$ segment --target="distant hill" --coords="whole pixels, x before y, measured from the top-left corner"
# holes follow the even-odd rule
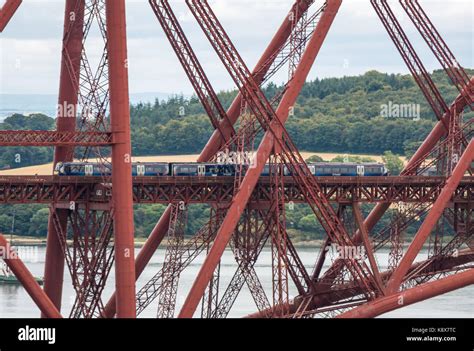
[[[432,128],[436,119],[420,90],[411,76],[405,75],[386,74],[375,71],[371,71],[361,76],[325,79],[308,82],[304,87],[287,125],[287,129],[300,149],[305,151],[370,154],[383,154],[386,150],[398,154],[411,154],[419,142],[423,140]],[[204,147],[212,130],[209,120],[196,96],[190,99],[178,96],[170,99],[166,103],[139,104],[132,107],[133,145],[134,154],[143,155],[155,155],[159,153],[170,153],[174,154],[197,153]],[[459,93],[451,84],[443,71],[434,71],[433,78],[449,105]],[[236,95],[235,91],[219,93],[220,99],[224,106],[228,107]],[[272,97],[281,87],[271,84],[264,89],[267,96]],[[466,118],[474,116],[466,113]]]
[[[409,157],[430,131],[435,123],[435,118],[431,109],[411,76],[379,73],[375,70],[360,76],[314,80],[305,85],[287,125],[288,130],[300,150],[310,152],[381,155],[388,151]],[[178,155],[199,154],[213,132],[210,122],[197,98],[159,93],[132,94],[131,100],[132,146],[134,156]],[[56,97],[52,95],[0,95],[2,111],[24,111],[0,123],[0,129],[54,129],[54,120],[43,114],[54,116],[54,102]],[[53,159],[51,150],[43,148],[6,148],[0,155],[0,168],[17,168],[47,163]],[[434,71],[433,78],[449,105],[458,94],[443,71]],[[228,107],[236,95],[236,91],[220,92],[219,97],[224,106]],[[270,83],[265,89],[265,93],[272,98],[281,87]],[[398,114],[395,107],[404,109],[404,105],[416,108]],[[43,112],[25,118],[24,113]],[[472,111],[464,118],[474,118]],[[17,155],[21,155],[21,163],[16,162]]]
[[[14,114],[21,114],[25,115],[36,114],[44,114],[51,117],[55,117],[56,113],[57,99],[57,94],[0,94],[0,122],[4,120],[5,118]],[[131,94],[130,99],[132,104],[153,102],[157,99],[162,100],[166,100],[174,94],[169,93],[151,92],[147,93],[143,93]]]
[[[412,78],[406,75],[390,75],[372,71],[360,76],[317,80],[306,83],[286,127],[301,151],[324,153],[324,160],[330,160],[329,154],[358,154],[381,155],[388,151],[409,156],[429,132],[435,123],[435,117]],[[208,118],[196,97],[174,96],[151,93],[132,96],[131,118],[133,156],[140,157],[159,155],[184,155],[198,154],[213,131]],[[31,98],[23,96],[0,97],[1,110],[20,113],[10,117],[0,124],[0,129],[54,129],[55,119],[44,115],[54,116],[54,111],[48,112],[55,103],[55,96],[43,96]],[[0,232],[9,233],[15,219],[15,234],[35,236],[46,236],[49,211],[46,206],[36,205],[14,206],[0,206]],[[0,155],[0,168],[15,168],[2,174],[34,173],[51,173],[51,166],[36,167],[18,170],[17,168],[49,163],[52,159],[52,148],[2,148]],[[296,204],[296,209],[288,212],[288,230],[293,239],[300,241],[322,239],[323,233],[309,207]],[[134,211],[136,236],[147,236],[166,207],[161,205],[137,206]],[[190,206],[187,234],[194,232],[209,220],[209,208],[203,205]],[[458,94],[442,71],[435,71],[432,76],[449,105]],[[229,106],[235,96],[235,91],[219,93],[220,99],[225,107]],[[393,107],[413,104],[418,107],[409,114],[401,116]],[[264,90],[269,97],[273,96],[280,87],[270,83]],[[376,230],[388,224],[391,216],[383,217]],[[408,231],[407,236],[413,235],[418,229],[418,223]],[[371,206],[363,206],[364,216],[369,212]],[[22,113],[44,112],[27,117]],[[164,160],[169,158],[145,158],[142,160]],[[474,113],[466,113],[465,118],[474,118]],[[170,156],[170,160],[178,157]]]

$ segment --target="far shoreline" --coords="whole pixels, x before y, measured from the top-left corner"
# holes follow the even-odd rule
[[[23,236],[13,236],[11,242],[9,234],[4,236],[8,238],[8,241],[12,247],[25,247],[29,246],[38,247],[47,247],[47,238],[43,237],[42,238]],[[320,249],[324,244],[325,240],[319,239],[318,240],[298,241],[294,241],[292,245],[296,248],[311,249]],[[145,238],[135,238],[135,248],[142,248],[148,239]],[[160,248],[166,248],[167,246],[166,239],[161,243]],[[425,243],[422,248],[426,249],[429,247],[429,243]],[[410,243],[405,241],[404,245],[404,249],[408,247]],[[187,241],[191,238],[186,238]]]
[[[8,239],[9,243],[14,247],[34,246],[41,247],[46,247],[47,243],[47,237],[36,238],[38,237],[17,236],[13,236],[11,241],[9,235],[5,235]],[[323,244],[325,240],[313,240],[309,241],[299,241],[294,243],[294,246],[298,248],[320,248]],[[135,238],[135,248],[139,248],[143,247],[147,240],[146,238]],[[167,247],[166,240],[159,247]]]

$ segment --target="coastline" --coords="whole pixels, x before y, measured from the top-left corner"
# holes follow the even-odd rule
[[[45,238],[22,236],[13,235],[11,242],[10,241],[10,236],[5,235],[8,239],[9,243],[14,242],[12,246],[46,246],[48,240],[44,237]],[[303,241],[295,242],[294,246],[298,248],[317,248],[321,247],[324,242],[323,240],[312,240],[310,241]],[[135,247],[139,248],[143,247],[147,239],[145,238],[135,238]],[[165,247],[168,245],[164,240],[160,247]]]
[[[18,246],[32,246],[45,247],[47,243],[47,238],[42,238],[23,236],[13,236],[10,242],[10,236],[5,235],[8,239],[8,241],[13,247]],[[308,241],[295,241],[292,245],[296,248],[305,248],[309,249],[314,248],[321,248],[325,241],[323,240],[312,240]],[[135,248],[142,248],[146,242],[147,238],[135,238]],[[165,239],[160,246],[162,248],[168,247]],[[425,243],[423,246],[425,249],[429,247],[429,243]],[[404,248],[408,247],[410,243],[404,243]]]

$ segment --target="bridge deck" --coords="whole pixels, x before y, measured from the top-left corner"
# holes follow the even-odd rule
[[[434,202],[446,181],[444,177],[318,177],[318,182],[323,192],[331,201],[340,203],[363,202]],[[98,177],[23,176],[0,176],[0,204],[53,203],[66,205],[72,202],[80,204],[90,203],[103,205],[110,202],[111,196],[110,186],[104,178]],[[232,201],[234,182],[233,177],[135,177],[133,188],[134,203],[141,204],[161,203],[163,204],[183,202],[188,203],[228,203]],[[466,177],[457,188],[452,202],[466,203],[474,197],[474,177]],[[270,179],[262,176],[252,196],[251,203],[265,205],[271,198]],[[287,202],[305,203],[305,197],[292,178],[288,177],[285,181],[285,193]]]

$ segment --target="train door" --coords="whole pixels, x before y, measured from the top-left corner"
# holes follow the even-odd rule
[[[85,165],[84,168],[84,172],[86,176],[92,176],[94,172],[94,166],[92,165]]]
[[[314,166],[309,166],[309,169],[312,175],[316,175],[316,166],[312,165]]]
[[[138,165],[136,166],[137,168],[137,176],[145,176],[146,171],[145,169],[145,165]]]
[[[206,166],[204,165],[198,165],[198,176],[201,176],[202,177],[206,175]]]
[[[357,168],[357,175],[360,176],[364,176],[365,174],[365,167],[361,165],[358,165]]]

